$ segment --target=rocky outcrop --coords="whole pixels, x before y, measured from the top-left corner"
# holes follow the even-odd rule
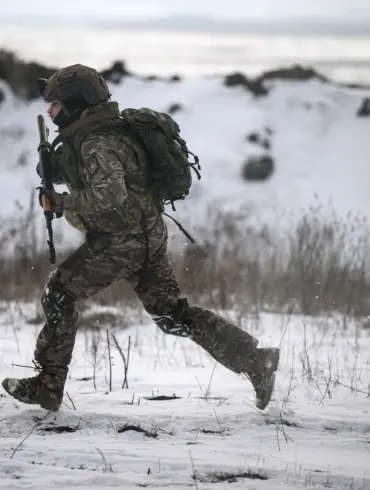
[[[26,100],[31,100],[39,97],[36,88],[36,84],[37,78],[48,78],[61,67],[52,67],[44,66],[36,62],[26,62],[19,59],[11,52],[4,50],[0,50],[0,80],[4,80],[11,88],[15,95]],[[102,74],[107,81],[115,84],[119,84],[125,76],[134,76],[128,71],[124,62],[120,60],[113,62],[112,66],[101,71]],[[161,80],[165,80],[173,83],[177,83],[183,81],[179,75],[175,74],[165,78],[152,75],[144,77],[139,77],[148,81]],[[0,89],[0,104],[2,100],[2,93]]]
[[[131,76],[131,73],[127,70],[124,62],[122,61],[117,61],[113,63],[112,67],[102,71],[101,73],[104,78],[109,81],[113,83],[118,84],[122,81],[123,78],[127,76]]]
[[[268,95],[269,91],[265,82],[273,80],[292,80],[305,81],[313,78],[325,82],[329,82],[329,79],[319,73],[312,68],[302,66],[297,64],[290,67],[283,67],[275,70],[267,71],[255,78],[249,78],[241,73],[234,73],[225,77],[224,81],[224,85],[229,87],[242,86],[256,97]]]
[[[235,87],[240,86],[244,88],[255,96],[257,97],[267,95],[269,91],[264,87],[262,82],[258,79],[251,79],[247,78],[244,74],[237,72],[226,76],[224,80],[224,85],[228,87]]]
[[[0,80],[4,80],[10,87],[16,96],[29,100],[35,99],[39,96],[36,89],[36,82],[37,78],[49,78],[59,67],[44,66],[36,62],[26,62],[19,59],[11,52],[4,50],[0,50]],[[256,77],[247,77],[244,73],[237,72],[226,75],[223,80],[224,85],[228,87],[241,87],[252,94],[256,97],[261,97],[266,96],[269,92],[269,82],[273,80],[296,80],[305,81],[314,78],[323,82],[332,83],[329,79],[319,73],[310,67],[304,67],[300,65],[295,65],[288,67],[284,67],[274,70],[267,71]],[[102,75],[110,82],[116,84],[120,83],[124,77],[133,76],[127,69],[124,61],[115,61],[112,66],[101,71]],[[160,77],[156,75],[152,75],[143,77],[136,77],[149,81],[160,80],[178,84],[183,79],[178,75],[175,74],[169,77]],[[352,85],[344,85],[349,87]]]
[[[289,67],[285,67],[279,68],[275,70],[271,70],[264,73],[260,76],[258,78],[262,83],[269,80],[289,80],[306,81],[312,79],[316,79],[323,82],[329,82],[330,80],[326,77],[322,75],[311,67],[305,67],[301,65],[297,64]]]
[[[36,82],[38,78],[48,78],[59,68],[55,67],[47,67],[35,62],[25,62],[19,59],[12,53],[4,50],[0,50],[0,80],[4,80],[11,88],[15,94],[23,99],[30,100],[37,98],[39,95],[36,89]],[[103,76],[109,81],[113,83],[119,83],[123,77],[131,75],[126,69],[125,64],[121,61],[114,62],[112,67],[102,71]]]
[[[36,82],[38,78],[48,78],[55,70],[55,69],[41,65],[35,62],[25,62],[21,61],[12,53],[2,50],[0,52],[0,79],[5,81],[12,89],[15,94],[24,99],[31,100],[37,97]]]

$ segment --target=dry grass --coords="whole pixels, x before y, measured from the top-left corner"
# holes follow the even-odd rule
[[[302,217],[291,231],[280,236],[267,227],[258,231],[249,224],[248,215],[213,211],[208,229],[196,230],[201,238],[196,245],[188,246],[183,252],[172,252],[176,273],[184,295],[188,295],[192,301],[217,309],[227,309],[237,306],[249,311],[262,311],[267,309],[277,311],[294,311],[309,315],[338,312],[349,317],[370,315],[370,269],[369,226],[365,219],[349,215],[342,220],[333,213],[329,219],[318,206]],[[35,209],[31,198],[29,210],[20,209],[17,217],[3,221],[0,230],[0,299],[38,299],[52,266],[50,266],[44,236],[40,237],[36,230]],[[130,287],[124,281],[109,288],[94,299],[100,304],[111,305],[118,302],[135,303],[136,299]],[[12,253],[9,259],[9,249]]]
[[[248,225],[247,217],[234,214],[214,213],[213,221],[202,246],[189,247],[181,260],[174,260],[181,284],[196,298],[200,297],[212,307],[225,309],[243,305],[250,310],[296,311],[306,315],[318,315],[323,313],[338,312],[350,316],[367,316],[370,312],[369,294],[370,290],[370,258],[369,226],[365,219],[349,214],[344,220],[332,213],[330,218],[318,207],[312,209],[297,222],[290,232],[279,235],[267,227],[259,231]]]

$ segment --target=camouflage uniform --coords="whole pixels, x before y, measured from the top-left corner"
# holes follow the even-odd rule
[[[126,185],[125,174],[142,175],[148,164],[146,154],[134,138],[109,130],[109,113],[113,122],[120,112],[116,102],[103,102],[84,110],[76,123],[68,127],[62,145],[57,149],[53,163],[54,183],[65,183],[71,193],[63,197],[64,215],[71,224],[86,233],[85,242],[52,273],[46,285],[41,300],[47,322],[38,337],[34,357],[42,372],[37,377],[20,380],[6,379],[2,384],[12,396],[27,403],[36,403],[48,409],[57,410],[62,402],[64,385],[74,346],[78,322],[75,303],[90,297],[103,290],[113,283],[124,279],[130,283],[145,308],[161,330],[167,333],[189,338],[205,349],[215,359],[235,373],[247,373],[255,388],[258,408],[265,408],[271,397],[279,355],[278,349],[257,349],[257,339],[210,311],[189,305],[185,299],[180,299],[179,287],[167,254],[167,229],[154,198],[148,190]],[[95,120],[87,135],[83,131],[81,121],[88,120],[93,114]],[[99,120],[98,113],[104,114],[104,124]]]

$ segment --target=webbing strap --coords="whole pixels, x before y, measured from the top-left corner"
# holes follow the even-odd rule
[[[195,243],[195,241],[193,238],[184,228],[177,220],[170,215],[166,213],[163,213],[163,214],[171,219],[178,227],[183,234],[188,238],[191,243]]]

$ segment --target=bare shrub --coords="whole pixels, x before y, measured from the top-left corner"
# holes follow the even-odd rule
[[[316,314],[325,311],[339,311],[345,314],[359,316],[368,314],[369,310],[369,258],[370,244],[368,238],[370,229],[365,220],[349,214],[346,219],[340,219],[334,214],[330,219],[321,217],[320,208],[310,210],[310,214],[303,216],[289,237],[289,246],[283,262],[280,266],[275,278],[279,293],[279,299],[284,305],[292,299],[297,302],[300,311],[305,314]]]
[[[280,234],[276,233],[276,227],[268,226],[255,228],[250,211],[224,212],[210,208],[208,226],[197,229],[198,243],[181,250],[171,250],[172,260],[182,291],[192,302],[223,310],[237,307],[242,311],[258,316],[261,310],[294,311],[309,315],[339,312],[346,316],[364,317],[370,314],[370,266],[369,225],[365,219],[350,214],[345,218],[340,218],[333,212],[330,217],[327,210],[317,207],[311,209],[299,219],[289,231]],[[45,246],[45,238],[40,239],[37,231],[34,206],[32,198],[28,210],[20,209],[16,217],[3,221],[0,230],[0,299],[38,299],[51,268]],[[131,287],[124,280],[113,285],[93,298],[100,305],[128,304],[136,307],[139,303]],[[59,260],[63,260],[63,254],[59,254]]]
[[[370,229],[366,219],[349,214],[346,218],[340,218],[333,212],[331,217],[318,206],[302,216],[291,230],[282,236],[277,235],[274,229],[265,227],[258,230],[248,225],[249,216],[230,213],[214,212],[211,227],[205,231],[204,251],[205,257],[200,254],[184,254],[180,258],[174,258],[178,277],[190,296],[207,302],[210,306],[224,309],[242,305],[259,309],[273,308],[278,311],[284,311],[294,303],[297,312],[309,315],[315,315],[325,312],[338,312],[350,316],[367,316],[370,311],[369,295],[370,291],[369,236]]]
[[[0,297],[4,299],[24,298],[30,300],[40,293],[40,285],[42,281],[47,275],[51,268],[49,264],[44,246],[41,242],[37,228],[36,219],[35,201],[33,191],[30,196],[28,210],[17,203],[17,212],[10,218],[1,220],[0,233]]]
[[[174,255],[173,260],[178,278],[183,289],[195,300],[200,300],[215,308],[227,309],[235,305],[239,300],[250,303],[261,303],[259,279],[261,275],[261,250],[268,250],[271,244],[269,233],[265,228],[258,231],[248,224],[248,216],[243,212],[238,213],[224,212],[215,209],[209,211],[209,227],[199,230],[199,235],[204,237],[202,244],[198,244],[195,253],[188,252],[179,257]]]

